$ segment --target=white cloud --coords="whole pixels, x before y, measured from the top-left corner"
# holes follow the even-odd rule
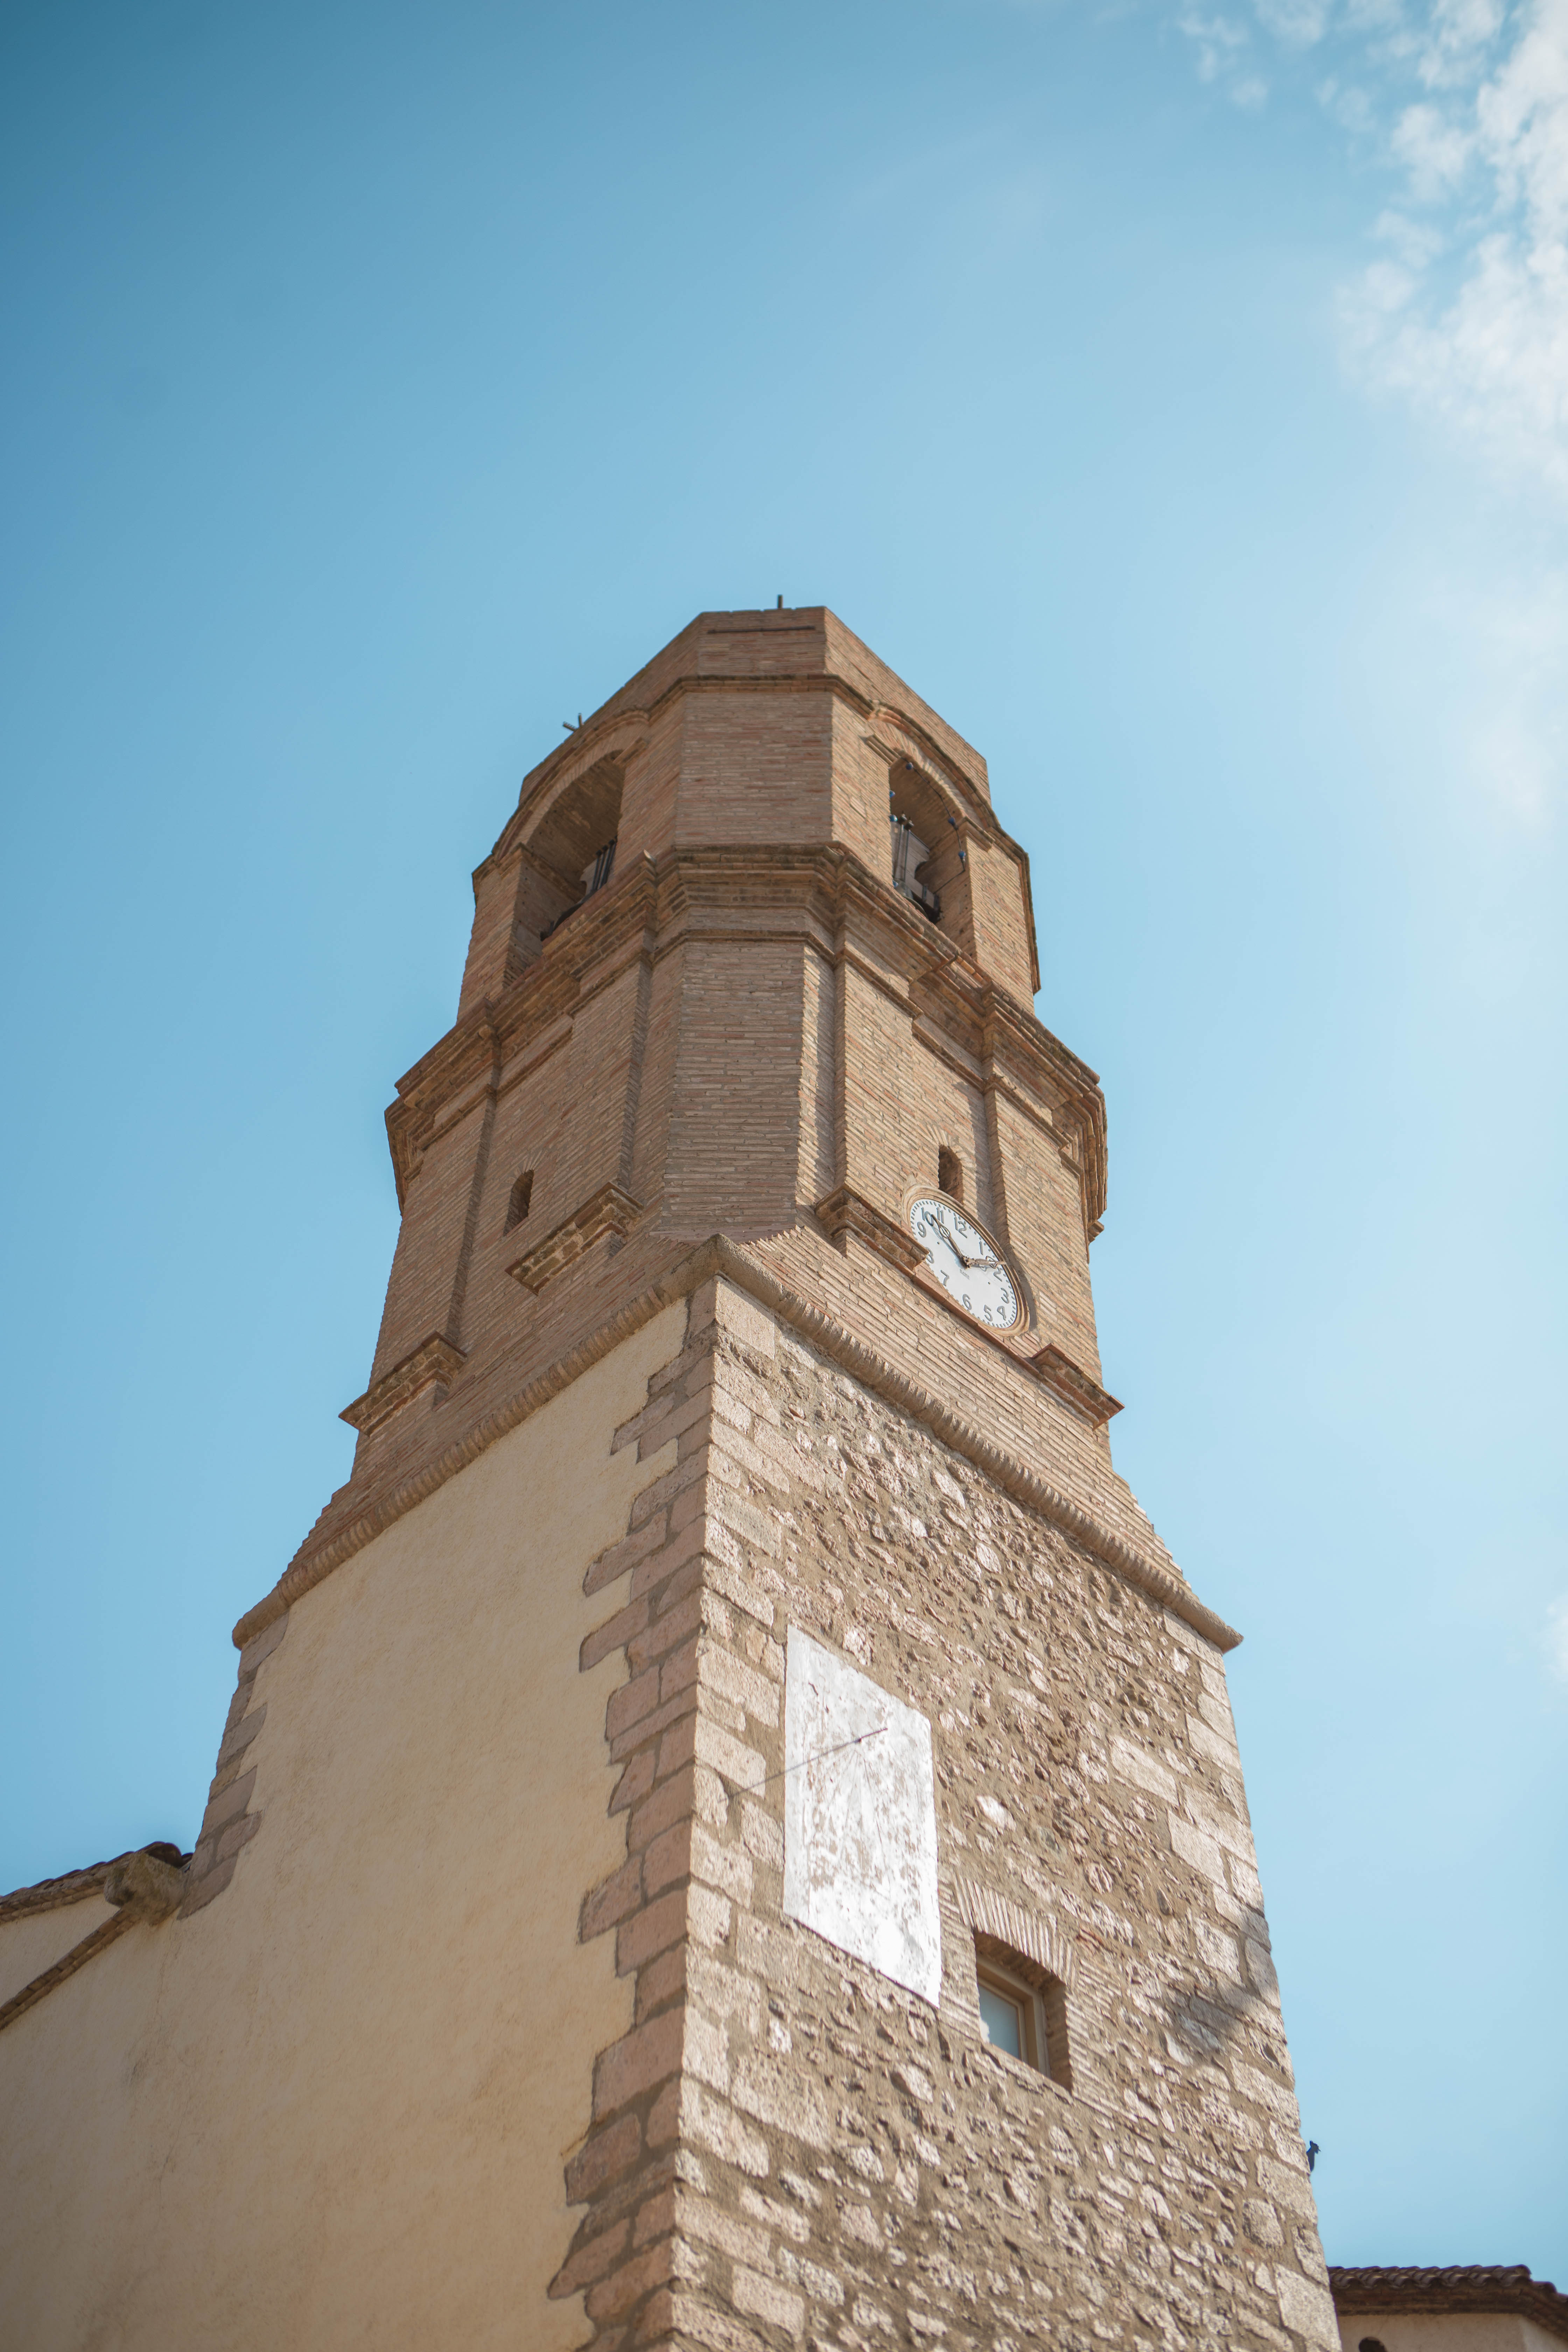
[[[1376,121],[1374,108],[1367,91],[1357,84],[1344,85],[1337,77],[1330,76],[1319,85],[1316,93],[1320,102],[1343,130],[1359,138],[1369,138],[1374,132]]]
[[[1177,28],[1194,45],[1197,54],[1197,68],[1201,80],[1220,85],[1236,104],[1250,110],[1262,105],[1268,97],[1268,82],[1256,71],[1251,56],[1252,35],[1247,24],[1235,17],[1219,15],[1205,16],[1189,9],[1177,18]]]
[[[1254,26],[1285,49],[1315,49],[1334,68],[1316,84],[1324,109],[1401,184],[1402,194],[1372,231],[1384,250],[1341,292],[1339,310],[1347,363],[1368,391],[1399,400],[1516,482],[1568,499],[1568,0],[1252,0]],[[1187,12],[1180,26],[1197,46],[1199,72],[1243,102],[1261,103],[1265,79],[1243,19]]]
[[[1429,582],[1425,619],[1447,650],[1444,677],[1462,681],[1443,741],[1456,778],[1513,834],[1539,833],[1568,807],[1568,574],[1555,551],[1568,495],[1568,0],[1232,0],[1208,10],[1188,0],[1176,22],[1195,48],[1198,74],[1238,104],[1262,104],[1267,77],[1296,73],[1310,52],[1311,89],[1379,193],[1364,265],[1338,292],[1341,348],[1350,377],[1375,397],[1399,403],[1522,495],[1520,541],[1502,573]],[[1521,984],[1519,943],[1480,926],[1463,955],[1474,984],[1501,1003]],[[1568,1601],[1552,1620],[1561,1654],[1568,1658]]]
[[[1372,234],[1391,247],[1408,271],[1423,270],[1444,251],[1447,241],[1433,223],[1413,220],[1408,215],[1391,208],[1379,216]]]
[[[1425,25],[1417,33],[1415,42],[1420,79],[1428,89],[1461,84],[1476,71],[1475,58],[1497,38],[1504,24],[1504,11],[1499,0],[1436,0]]]
[[[1468,680],[1468,709],[1457,719],[1454,748],[1472,790],[1520,829],[1533,830],[1551,818],[1561,804],[1568,772],[1568,573],[1546,566],[1524,564],[1507,580],[1438,582],[1429,595],[1429,614],[1447,647],[1446,668]]]
[[[1328,0],[1254,0],[1258,14],[1267,28],[1290,47],[1305,47],[1313,46],[1323,37],[1331,15]]]
[[[1409,175],[1412,194],[1419,201],[1429,202],[1439,198],[1458,184],[1471,158],[1475,142],[1471,134],[1450,121],[1428,102],[1407,107],[1394,125],[1390,142],[1393,152]]]
[[[1387,135],[1387,158],[1405,173],[1407,215],[1436,215],[1447,234],[1425,261],[1405,253],[1403,281],[1394,287],[1385,263],[1373,263],[1342,299],[1347,354],[1370,387],[1405,397],[1417,412],[1473,446],[1503,473],[1568,497],[1568,0],[1532,0],[1507,20],[1492,0],[1447,0],[1431,12],[1415,61],[1420,80],[1432,96],[1400,110]]]
[[[1467,257],[1468,273],[1452,299],[1434,298],[1431,279],[1419,268],[1379,261],[1342,293],[1341,310],[1347,356],[1372,388],[1405,396],[1415,410],[1473,443],[1507,475],[1540,481],[1568,499],[1568,249],[1561,243],[1534,246],[1502,230],[1481,238]]]
[[[1550,1605],[1547,1613],[1547,1650],[1552,1672],[1561,1680],[1568,1683],[1568,1595]]]

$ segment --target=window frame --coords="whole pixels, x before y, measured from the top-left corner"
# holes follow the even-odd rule
[[[994,1958],[976,1952],[976,1990],[983,1988],[1001,1997],[1019,2012],[1023,2048],[1016,2060],[1049,2078],[1048,2048],[1043,2008],[1038,1990]],[[985,2032],[982,2014],[982,2029],[988,2049],[1000,2049]],[[1014,2053],[1002,2049],[1001,2055],[1011,2057]]]

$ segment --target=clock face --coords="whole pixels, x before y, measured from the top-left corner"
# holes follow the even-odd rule
[[[1026,1315],[1020,1285],[990,1236],[954,1202],[940,1193],[916,1195],[909,1208],[910,1229],[925,1252],[928,1266],[952,1299],[982,1324],[997,1332],[1011,1332],[1022,1327]]]

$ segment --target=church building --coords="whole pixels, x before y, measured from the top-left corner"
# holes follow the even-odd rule
[[[994,814],[984,760],[826,609],[703,614],[536,767],[474,884],[474,927],[454,1024],[400,1082],[386,1122],[403,1220],[347,1482],[236,1631],[238,1676],[195,1853],[157,1844],[0,1899],[0,2344],[6,2352],[1009,2352],[1190,2346],[1276,2352],[1338,2347],[1225,1678],[1236,1634],[1199,1597],[1114,1469],[1089,1265],[1106,1196],[1106,1108],[1095,1073],[1041,1024],[1029,861]]]

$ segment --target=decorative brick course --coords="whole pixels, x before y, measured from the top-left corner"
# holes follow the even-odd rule
[[[639,1205],[615,1183],[604,1185],[531,1251],[524,1254],[507,1271],[527,1289],[537,1293],[555,1276],[575,1261],[604,1234],[624,1235],[637,1218]]]
[[[430,1388],[437,1388],[443,1395],[465,1360],[462,1352],[450,1345],[439,1333],[431,1333],[410,1354],[379,1379],[364,1395],[343,1409],[340,1417],[364,1435],[371,1435],[397,1411]]]

